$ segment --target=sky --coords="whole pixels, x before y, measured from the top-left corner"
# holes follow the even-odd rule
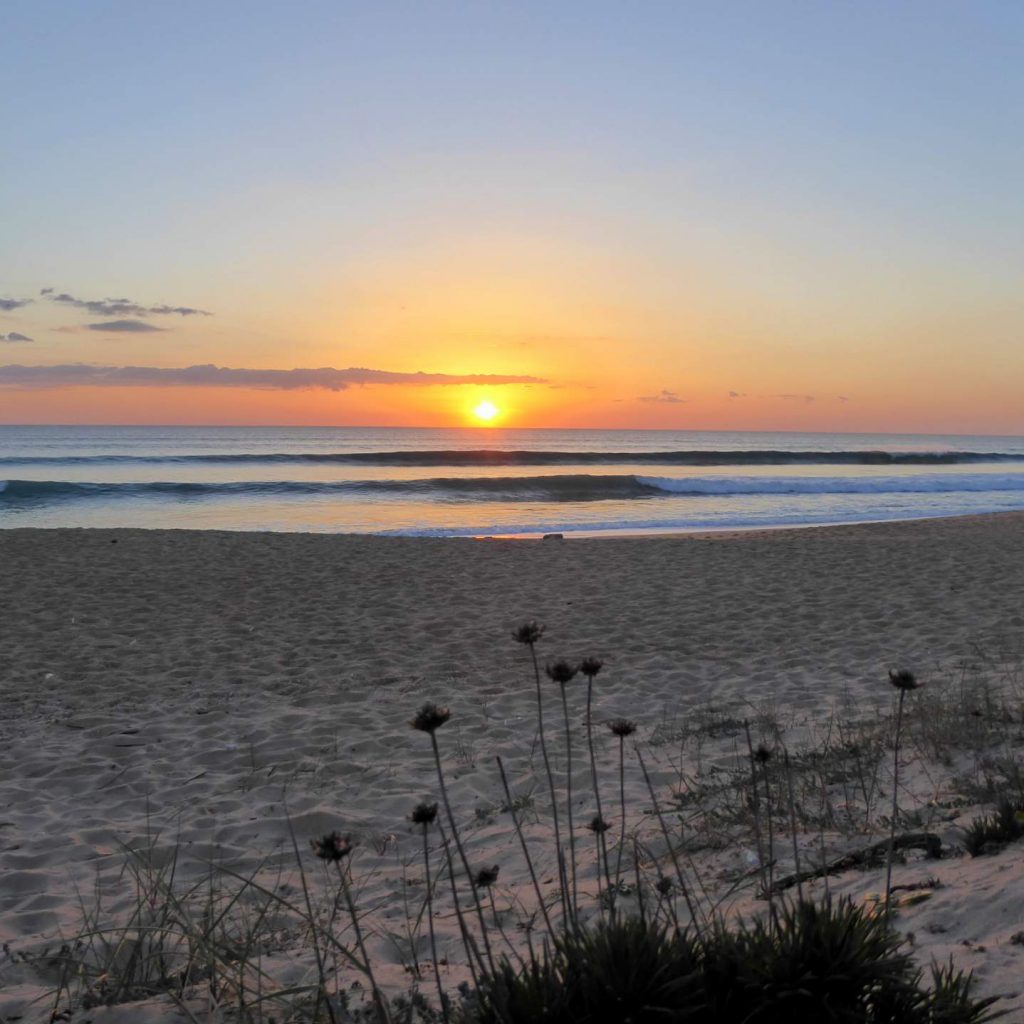
[[[192,423],[440,426],[474,424],[473,408],[489,400],[502,426],[1024,433],[1024,5],[1017,2],[639,1],[202,2],[6,0],[0,37],[0,107],[5,145],[0,182],[0,423]]]

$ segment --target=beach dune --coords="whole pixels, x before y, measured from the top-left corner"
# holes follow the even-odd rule
[[[443,738],[454,803],[466,817],[471,858],[482,864],[514,859],[514,840],[492,758],[501,753],[520,782],[529,776],[535,694],[528,654],[510,635],[526,619],[545,623],[541,658],[597,656],[606,662],[595,693],[595,718],[634,718],[645,741],[697,709],[717,706],[754,716],[771,706],[784,721],[812,721],[837,706],[888,708],[887,669],[908,666],[928,682],[954,678],[978,651],[1018,650],[1024,637],[1024,514],[764,532],[537,542],[143,530],[0,530],[0,679],[4,700],[0,729],[0,940],[25,951],[76,931],[82,899],[102,898],[113,914],[130,902],[122,881],[126,847],[180,848],[197,876],[214,861],[243,873],[290,855],[290,829],[301,842],[335,828],[352,833],[384,862],[363,894],[381,900],[400,875],[402,850],[417,848],[406,817],[418,799],[437,799],[428,745],[407,724],[426,699],[452,708]],[[371,949],[401,979],[400,956],[386,935],[402,915],[400,907],[378,913]],[[43,983],[35,976],[8,975],[0,992],[0,1018]],[[977,946],[1004,935],[981,909],[962,929]],[[972,960],[991,991],[1015,953],[1003,943],[1000,961]],[[673,772],[664,751],[654,777],[668,788]],[[1004,880],[1020,878],[1021,856],[1010,852]],[[446,948],[454,944],[454,924],[439,921]],[[612,766],[616,750],[602,738],[602,764]]]

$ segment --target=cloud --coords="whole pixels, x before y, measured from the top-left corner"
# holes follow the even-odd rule
[[[41,289],[40,294],[48,297],[50,301],[86,310],[93,316],[125,316],[146,317],[155,315],[212,316],[210,312],[196,308],[184,306],[172,306],[165,304],[150,306],[144,306],[126,298],[108,298],[100,300],[85,300],[66,293],[54,294],[54,288]]]
[[[92,323],[85,325],[88,330],[102,332],[125,333],[140,333],[159,332],[167,330],[138,320],[121,319],[112,321],[97,323]]]
[[[685,400],[680,398],[676,392],[665,389],[663,389],[658,393],[653,395],[643,396],[638,396],[636,400],[641,402],[650,403],[684,404]]]
[[[816,399],[815,395],[787,393],[772,396],[781,399],[791,401],[800,401],[806,404],[813,403]]]
[[[545,379],[527,376],[483,374],[404,373],[364,368],[335,368],[253,369],[221,367],[211,364],[174,368],[134,366],[104,366],[78,363],[48,366],[0,365],[0,388],[23,389],[77,387],[211,387],[274,390],[324,389],[338,392],[355,385],[375,384],[415,386],[477,384],[491,385],[548,383]]]
[[[6,312],[10,312],[14,310],[30,304],[33,300],[29,299],[18,299],[0,298],[0,311]]]
[[[850,397],[843,395],[838,395],[838,400],[841,402],[846,403],[850,401]]]
[[[741,398],[746,397],[745,393],[738,392],[734,390],[730,390],[728,393],[728,399],[737,399]]]
[[[15,343],[32,342],[34,339],[17,332],[11,332],[7,334],[0,334],[0,342],[9,343]]]

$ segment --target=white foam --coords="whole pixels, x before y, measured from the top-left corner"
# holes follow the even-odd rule
[[[680,478],[637,476],[637,481],[642,485],[669,493],[695,495],[760,495],[867,494],[920,494],[969,492],[976,493],[1024,490],[1024,473],[1008,474],[982,473],[978,474],[942,473],[899,476],[785,477],[696,477]]]

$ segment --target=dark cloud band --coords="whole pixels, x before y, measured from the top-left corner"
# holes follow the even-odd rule
[[[528,376],[476,374],[406,373],[363,368],[332,368],[256,369],[220,367],[211,364],[174,368],[127,366],[119,367],[84,364],[63,364],[51,366],[10,365],[0,366],[0,389],[34,389],[72,387],[208,387],[273,390],[323,389],[340,392],[354,385],[411,385],[416,386],[478,384],[493,385],[546,383],[545,379]]]
[[[139,320],[122,319],[108,322],[92,323],[85,325],[87,330],[106,333],[145,333],[158,332],[166,330]]]
[[[55,294],[53,289],[41,289],[40,294],[46,296],[50,301],[77,308],[83,309],[96,316],[115,316],[119,317],[130,316],[141,317],[169,315],[192,316],[212,316],[209,311],[191,307],[162,304],[151,306],[145,306],[125,298],[110,298],[99,300],[85,300],[66,293]]]

